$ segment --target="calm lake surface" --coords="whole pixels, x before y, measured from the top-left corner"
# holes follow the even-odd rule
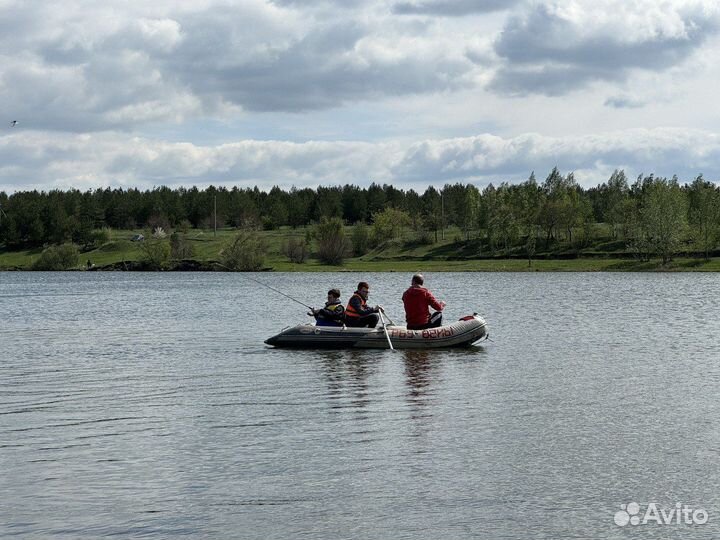
[[[487,319],[492,340],[470,350],[427,351],[289,351],[269,349],[262,340],[288,326],[307,320],[304,308],[248,280],[242,273],[0,273],[0,538],[148,538],[339,539],[716,538],[720,536],[720,322],[718,307],[720,276],[709,274],[426,274],[426,285],[448,303],[446,321],[477,311]],[[400,297],[411,276],[404,274],[276,274],[251,275],[312,305],[320,305],[329,286],[341,288],[345,302],[360,278],[371,282],[370,304],[381,303],[394,321],[403,321]],[[667,513],[679,503],[707,511],[707,524],[615,524],[615,515],[629,502],[638,502],[641,519],[651,502]]]

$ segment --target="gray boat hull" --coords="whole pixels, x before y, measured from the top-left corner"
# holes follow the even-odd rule
[[[268,345],[284,348],[323,348],[332,349],[365,348],[388,349],[389,345],[383,328],[359,328],[318,326],[308,323],[289,328],[265,341]],[[387,331],[394,348],[399,349],[424,349],[462,347],[468,346],[488,336],[487,325],[482,317],[475,315],[438,328],[423,330],[408,330],[403,326],[387,326]]]

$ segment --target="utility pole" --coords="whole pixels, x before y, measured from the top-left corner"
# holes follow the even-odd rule
[[[217,197],[215,194],[214,199],[214,237],[216,237],[217,233]]]
[[[443,241],[445,238],[445,234],[444,227],[445,229],[444,208],[444,186],[440,193],[441,195],[441,237]]]

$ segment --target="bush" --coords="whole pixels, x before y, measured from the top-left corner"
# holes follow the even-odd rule
[[[368,252],[370,243],[370,235],[368,227],[364,223],[360,223],[355,226],[352,235],[352,240],[353,252],[355,256],[361,256]]]
[[[340,218],[335,217],[329,219],[324,217],[321,222],[316,228],[315,235],[318,245],[318,257],[323,263],[331,265],[342,265],[345,257],[349,251],[349,242],[345,235],[343,224]]]
[[[302,264],[307,260],[309,254],[308,243],[303,239],[299,239],[291,236],[283,246],[283,253],[288,257],[291,262]]]
[[[184,219],[178,224],[177,229],[186,235],[192,226],[192,225],[189,220],[185,219]]]
[[[420,245],[430,245],[434,243],[434,239],[432,234],[429,230],[422,228],[417,233],[417,243]]]
[[[270,217],[269,216],[265,216],[261,218],[262,229],[265,231],[271,231],[275,229],[276,227],[274,220]]]
[[[379,245],[386,241],[401,238],[403,234],[403,228],[413,223],[408,213],[394,208],[386,208],[385,210],[373,214],[373,241],[375,245]]]
[[[45,249],[37,260],[33,263],[32,268],[35,270],[56,271],[69,269],[77,266],[79,262],[79,252],[77,248],[74,244],[65,244],[57,246],[51,246]]]
[[[170,247],[167,241],[163,239],[147,239],[140,244],[142,255],[142,261],[148,265],[152,270],[159,270],[167,267],[170,259]]]
[[[110,241],[110,230],[105,227],[101,229],[96,229],[92,231],[90,235],[90,239],[93,245],[97,248]]]
[[[266,247],[257,234],[252,233],[245,231],[241,231],[227,244],[219,254],[220,258],[220,263],[227,269],[233,271],[257,271],[261,269],[263,265],[266,252]]]
[[[170,250],[171,258],[176,260],[191,259],[194,255],[194,247],[187,239],[184,235],[175,232],[170,237]]]

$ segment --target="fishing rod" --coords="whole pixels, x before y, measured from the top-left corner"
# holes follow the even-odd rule
[[[311,312],[314,308],[298,300],[275,288],[261,281],[251,277],[245,273],[241,273],[244,277],[269,289],[297,303],[311,310]],[[233,271],[229,268],[219,263],[213,263],[224,268],[228,270]]]
[[[251,277],[245,273],[241,272],[244,277],[261,285],[307,308],[313,312],[315,308],[311,307],[279,290],[256,279]],[[232,271],[230,268],[217,262],[213,263],[227,270]],[[396,326],[396,324],[386,315],[388,322],[392,326]],[[388,341],[390,341],[389,338],[388,336]]]

